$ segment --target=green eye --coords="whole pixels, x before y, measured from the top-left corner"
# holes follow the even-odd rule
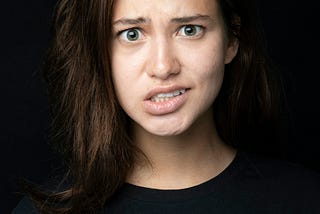
[[[186,26],[184,29],[184,34],[188,36],[194,36],[195,35],[197,31],[195,26]]]
[[[127,40],[131,41],[135,41],[139,39],[140,35],[137,29],[130,29],[132,30],[128,30],[126,34],[126,36]]]
[[[125,41],[128,42],[134,42],[141,39],[142,35],[141,31],[140,30],[136,28],[132,28],[132,29],[125,30],[121,32],[119,36],[120,36],[120,39]]]
[[[203,32],[203,28],[202,26],[192,25],[188,25],[181,27],[179,31],[179,34],[182,36],[191,37],[195,37],[199,35]]]

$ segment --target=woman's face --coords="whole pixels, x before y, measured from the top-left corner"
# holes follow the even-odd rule
[[[177,135],[186,131],[193,124],[209,111],[220,89],[223,80],[224,66],[232,60],[237,51],[237,43],[233,42],[230,46],[219,5],[216,0],[117,0],[114,11],[113,21],[112,56],[112,72],[116,93],[121,106],[133,121],[133,125],[153,134],[163,136]],[[213,119],[204,117],[209,120]]]

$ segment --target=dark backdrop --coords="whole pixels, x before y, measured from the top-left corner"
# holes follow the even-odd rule
[[[26,178],[35,182],[44,182],[56,167],[54,163],[56,159],[50,151],[47,142],[47,136],[49,124],[48,105],[43,83],[39,74],[43,58],[50,36],[50,29],[51,13],[56,0],[33,0],[27,1],[17,0],[2,2],[1,35],[1,76],[0,80],[1,94],[1,133],[0,137],[1,147],[1,198],[0,207],[1,213],[9,213],[20,199],[16,183],[16,179],[20,177]],[[281,69],[285,80],[289,106],[290,126],[291,126],[287,159],[320,171],[319,143],[318,134],[319,108],[318,97],[319,76],[318,59],[319,55],[316,46],[319,40],[314,30],[318,24],[316,20],[318,9],[313,5],[302,5],[301,1],[284,0],[280,1],[270,0],[260,1],[263,21],[268,41],[270,54]]]

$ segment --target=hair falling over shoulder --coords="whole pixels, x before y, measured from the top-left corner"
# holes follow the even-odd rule
[[[47,82],[53,118],[53,130],[52,141],[54,145],[63,155],[67,169],[66,178],[68,184],[66,188],[51,192],[42,192],[32,188],[28,190],[32,199],[39,208],[41,213],[95,213],[102,209],[111,197],[124,182],[128,172],[132,169],[134,160],[139,151],[130,141],[129,119],[119,105],[114,91],[111,74],[110,51],[110,39],[112,35],[112,13],[114,4],[114,0],[60,0],[55,10],[54,38],[50,47],[44,69],[44,75]],[[231,37],[239,38],[240,45],[238,54],[233,62],[227,66],[224,84],[219,96],[214,105],[215,114],[218,131],[225,142],[237,147],[245,137],[240,134],[246,126],[249,130],[256,125],[273,120],[279,100],[278,83],[269,64],[263,42],[256,19],[256,11],[252,6],[254,1],[246,0],[218,0],[222,10]]]
[[[53,144],[64,156],[68,170],[67,177],[71,185],[60,192],[46,194],[34,192],[32,199],[37,202],[42,213],[90,213],[101,208],[104,204],[124,181],[133,161],[134,148],[130,145],[126,123],[127,118],[117,103],[111,80],[108,44],[111,32],[111,13],[113,5],[113,0],[99,0],[95,1],[79,0],[61,0],[56,8],[54,35],[53,42],[49,50],[44,69],[44,75],[48,85],[48,91],[51,103],[53,120]]]
[[[218,97],[214,104],[215,118],[219,134],[224,141],[236,147],[270,155],[284,155],[281,149],[287,139],[287,122],[285,92],[283,88],[283,82],[279,70],[268,55],[267,44],[260,18],[257,2],[253,0],[219,0],[221,9],[224,15],[225,21],[230,35],[239,40],[239,48],[237,56],[230,64],[226,65],[224,82]],[[278,147],[275,153],[274,146]]]

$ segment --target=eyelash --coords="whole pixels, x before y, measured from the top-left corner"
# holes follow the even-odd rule
[[[117,37],[118,37],[121,39],[119,40],[124,40],[126,42],[136,42],[134,41],[129,41],[125,38],[125,34],[126,32],[128,33],[130,31],[134,31],[138,32],[139,36],[140,39],[141,35],[143,35],[143,30],[141,28],[135,27],[134,28],[130,28],[125,30],[122,30],[117,33]],[[120,37],[124,37],[122,38]]]
[[[185,25],[180,27],[178,33],[177,33],[178,35],[180,31],[185,28],[190,27],[195,28],[197,32],[196,31],[195,35],[188,36],[186,35],[181,35],[184,36],[192,38],[198,38],[202,36],[205,30],[205,27],[201,25]]]
[[[191,39],[193,39],[201,37],[204,33],[206,28],[204,26],[200,25],[187,24],[189,25],[184,25],[179,27],[176,35],[179,36],[183,37],[187,37]],[[135,28],[131,28],[119,31],[116,35],[122,40],[128,43],[135,42],[139,41],[141,36],[143,36],[143,31],[142,29],[138,27],[133,27]],[[180,31],[187,27],[191,27],[197,30],[195,34],[190,36],[181,34]],[[139,38],[136,40],[131,40],[133,41],[128,40],[128,34],[126,34],[130,31],[134,31],[138,32],[138,34]],[[186,33],[184,32],[183,32],[184,34]]]

